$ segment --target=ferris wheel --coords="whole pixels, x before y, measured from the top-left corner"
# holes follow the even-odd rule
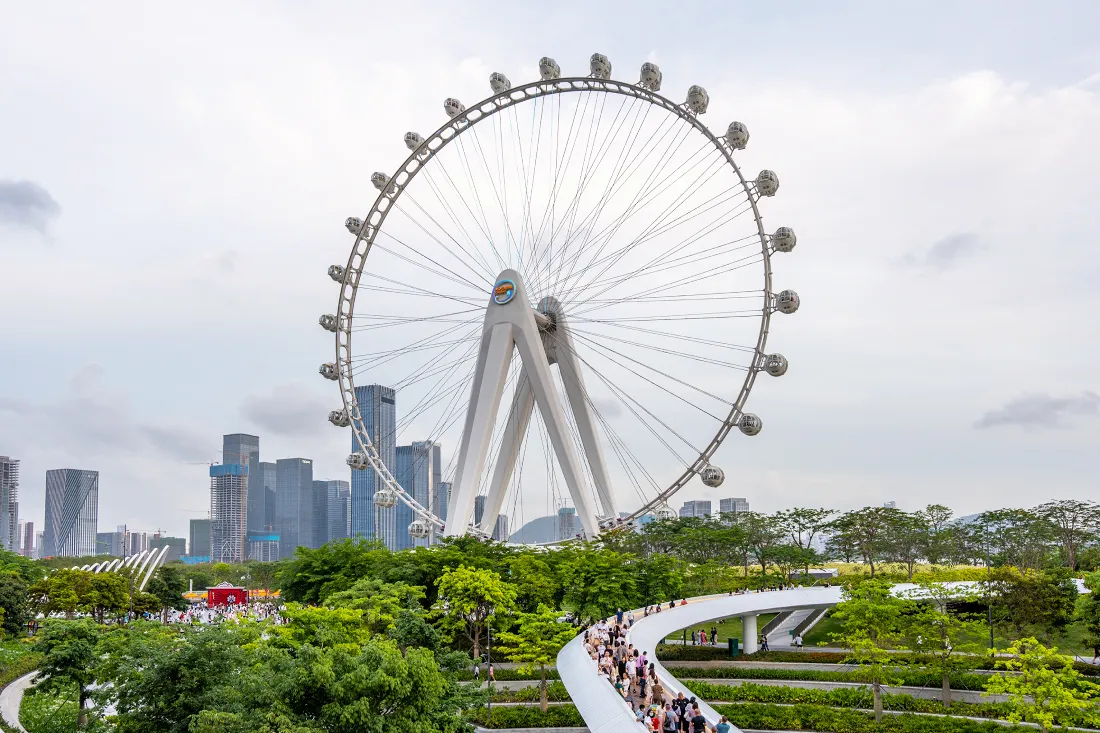
[[[789,365],[785,357],[765,350],[771,315],[799,310],[795,290],[772,291],[771,255],[794,249],[796,233],[786,226],[767,233],[759,211],[760,199],[776,195],[780,181],[770,169],[747,179],[735,159],[750,141],[747,126],[734,120],[718,137],[702,121],[711,100],[703,87],[691,85],[682,104],[662,95],[662,71],[645,62],[637,82],[614,81],[608,57],[594,54],[586,76],[564,77],[553,58],[539,60],[539,81],[515,86],[500,72],[489,77],[490,96],[469,107],[450,97],[442,104],[448,120],[431,134],[405,133],[409,156],[395,172],[369,176],[378,193],[366,216],[345,221],[354,241],[347,263],[328,268],[340,288],[337,310],[319,320],[336,338],[336,359],[321,366],[321,375],[338,383],[344,406],[328,415],[332,425],[352,428],[354,449],[347,461],[353,471],[372,472],[372,512],[404,512],[409,534],[421,542],[439,535],[491,535],[500,516],[513,526],[571,505],[578,537],[593,538],[605,529],[648,516],[674,517],[668,499],[697,478],[707,487],[719,487],[726,478],[717,452],[729,435],[756,436],[763,422],[744,408],[759,373],[782,377]],[[430,462],[423,481],[411,459]]]

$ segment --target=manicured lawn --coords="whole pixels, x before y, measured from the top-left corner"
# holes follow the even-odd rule
[[[741,619],[737,616],[717,623],[710,623],[703,625],[697,625],[686,629],[687,633],[688,644],[690,645],[690,634],[692,630],[699,630],[705,627],[709,639],[712,626],[717,626],[719,644],[726,644],[728,638],[738,638],[743,645],[743,631]],[[758,617],[757,624],[758,631],[777,614],[762,614]],[[683,631],[671,635],[666,639],[676,641],[683,639]]]

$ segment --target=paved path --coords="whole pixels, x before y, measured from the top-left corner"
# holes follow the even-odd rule
[[[26,690],[31,687],[31,681],[38,673],[32,672],[13,681],[0,692],[0,717],[3,717],[5,723],[14,730],[20,733],[26,733],[24,728],[19,724],[19,710],[22,698]]]

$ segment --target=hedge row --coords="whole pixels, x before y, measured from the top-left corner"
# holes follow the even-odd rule
[[[656,655],[662,662],[675,661],[757,661],[793,663],[843,664],[849,656],[843,652],[811,651],[776,651],[758,652],[731,658],[727,646],[688,646],[659,644],[656,650]],[[899,665],[919,667],[927,665],[933,658],[929,655],[910,653],[897,653],[895,657]],[[995,660],[986,656],[973,656],[969,668],[979,670],[988,670],[995,669]],[[1082,674],[1089,676],[1100,676],[1100,668],[1083,662],[1075,661],[1074,668]]]
[[[496,681],[507,681],[540,680],[540,675],[537,670],[529,673],[522,673],[516,669],[494,669],[494,673]],[[457,679],[461,681],[472,681],[474,678],[473,673],[469,671],[465,671],[457,674]],[[556,669],[547,669],[546,673],[547,679],[559,679],[559,675]],[[483,669],[480,679],[484,684],[486,675]]]
[[[799,681],[870,683],[869,675],[861,669],[831,671],[823,670],[800,670],[796,669],[741,667],[702,668],[669,666],[667,670],[671,675],[680,679],[759,679]],[[897,683],[905,686],[939,688],[943,682],[939,673],[899,669],[894,673]],[[989,679],[988,675],[953,673],[950,677],[951,688],[961,690],[982,690]]]
[[[766,704],[716,705],[717,712],[726,715],[736,727],[762,730],[813,731],[826,733],[1035,733],[1035,728],[1019,725],[1004,725],[990,721],[977,721],[945,716],[922,716],[909,713],[885,716],[881,723],[874,723],[873,713],[808,705],[783,706]]]
[[[725,714],[736,727],[762,730],[815,731],[822,733],[1035,733],[1035,728],[1018,725],[1004,725],[990,721],[977,721],[945,716],[921,716],[910,713],[898,715],[887,715],[881,723],[875,724],[872,713],[811,705],[786,706],[748,703],[744,704],[715,706],[719,713]],[[470,720],[488,728],[527,728],[583,726],[583,721],[573,705],[552,706],[545,714],[537,706],[523,707],[493,708],[491,721],[487,721],[484,709],[471,716]]]
[[[516,690],[495,690],[492,698],[494,702],[540,702],[540,690],[537,685]],[[547,695],[549,701],[566,701],[570,700],[569,694],[563,683],[555,681],[548,684]]]
[[[706,701],[743,702],[778,704],[809,704],[830,707],[861,709],[871,709],[873,705],[873,695],[870,687],[844,688],[829,690],[760,685],[751,683],[739,685],[719,685],[694,681],[685,684],[697,696]],[[902,712],[917,712],[942,714],[946,711],[940,700],[918,698],[911,695],[885,693],[883,697],[884,709]],[[1007,704],[992,702],[974,703],[954,702],[951,709],[952,714],[994,719],[1005,719],[1011,708]]]

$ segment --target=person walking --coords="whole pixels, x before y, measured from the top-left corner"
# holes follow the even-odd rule
[[[711,628],[711,646],[715,645],[717,642],[717,629],[714,625]]]
[[[495,683],[495,676],[494,667],[491,662],[488,666],[488,680],[489,684]]]
[[[727,716],[723,715],[715,728],[716,733],[730,733],[731,730],[731,726],[728,720]]]
[[[793,640],[795,646],[798,651],[802,651],[803,647],[803,639],[800,633],[796,633]]]

